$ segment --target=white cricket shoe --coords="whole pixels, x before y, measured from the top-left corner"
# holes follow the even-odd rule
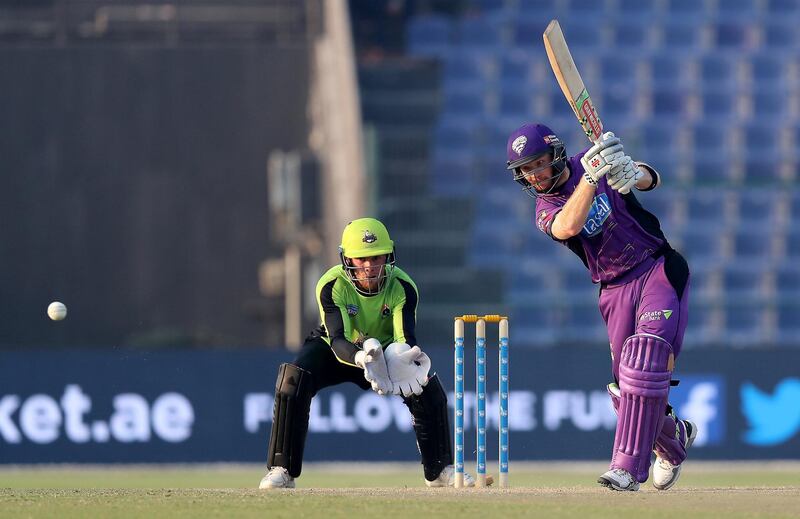
[[[295,479],[291,476],[289,474],[286,468],[282,467],[272,467],[260,482],[259,489],[284,488],[295,488]]]
[[[620,491],[638,491],[640,486],[639,482],[625,469],[618,468],[612,469],[600,476],[597,482],[613,490]]]
[[[661,490],[666,490],[672,487],[677,481],[680,475],[682,469],[682,465],[673,465],[667,460],[657,456],[653,468],[653,484],[656,489]],[[692,422],[688,420],[682,420],[686,430],[685,448],[688,449],[693,443],[697,435],[697,426]]]
[[[449,465],[444,468],[436,479],[432,481],[425,480],[425,484],[429,487],[454,487],[455,481],[455,469],[454,465]],[[465,472],[464,475],[464,487],[474,487],[476,483],[475,479],[470,474]],[[486,475],[486,483],[488,487],[490,485],[495,481],[491,475]]]

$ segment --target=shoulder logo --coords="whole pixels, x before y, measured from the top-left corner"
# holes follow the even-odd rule
[[[537,219],[536,220],[536,224],[539,229],[543,231],[545,230],[545,223],[547,216],[547,212],[543,209],[538,215]]]
[[[346,308],[348,315],[353,316],[357,315],[359,311],[359,307],[357,305],[349,304],[345,306],[347,307]]]
[[[517,155],[521,155],[521,154],[525,147],[527,142],[527,137],[523,135],[518,137],[513,141],[512,146],[513,151],[517,153]]]
[[[377,239],[376,235],[371,232],[372,231],[366,230],[365,229],[364,234],[364,235],[362,239],[362,242],[370,244],[375,242]]]

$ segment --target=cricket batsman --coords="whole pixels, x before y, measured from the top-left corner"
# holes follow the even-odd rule
[[[507,145],[507,168],[526,193],[535,198],[535,224],[543,232],[575,253],[589,270],[593,283],[599,284],[599,308],[607,327],[611,351],[613,382],[607,388],[618,416],[610,467],[598,480],[600,484],[618,491],[635,491],[648,479],[652,449],[656,456],[653,472],[653,485],[660,490],[670,489],[679,478],[686,453],[697,435],[696,424],[678,419],[668,401],[675,361],[680,353],[688,317],[690,274],[686,260],[668,244],[656,216],[645,210],[631,190],[648,191],[657,188],[661,180],[655,169],[626,155],[619,138],[609,131],[587,150],[568,158],[564,145],[551,129],[541,124],[527,124],[511,133]]]
[[[415,332],[418,292],[414,281],[395,264],[394,244],[383,224],[374,218],[362,218],[351,222],[344,229],[339,250],[341,263],[329,269],[320,279],[315,290],[322,323],[306,339],[296,359],[279,367],[276,385],[272,426],[268,449],[268,472],[260,482],[260,489],[295,488],[295,479],[300,477],[312,399],[321,389],[347,382],[382,395],[400,395],[410,412],[424,471],[425,484],[430,487],[454,486],[454,470],[446,394],[436,374],[429,376],[430,358],[418,347]],[[465,474],[466,486],[475,486],[474,478]]]

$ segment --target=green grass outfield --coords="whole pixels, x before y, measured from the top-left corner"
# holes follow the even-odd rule
[[[423,483],[419,464],[307,464],[295,490],[261,491],[256,489],[264,468],[256,465],[74,466],[0,467],[0,517],[231,517],[392,519],[399,518],[434,519],[445,517],[478,517],[617,518],[623,517],[684,519],[695,518],[800,518],[800,462],[703,463],[689,461],[679,484],[669,492],[656,492],[648,482],[639,493],[616,493],[600,487],[593,481],[606,469],[604,463],[512,463],[509,489],[427,489]]]

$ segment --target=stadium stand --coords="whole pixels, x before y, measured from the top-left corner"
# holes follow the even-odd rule
[[[594,326],[578,326],[596,294],[578,260],[553,246],[531,226],[533,201],[511,191],[496,191],[496,177],[503,174],[505,136],[516,126],[534,118],[548,123],[565,141],[571,154],[587,146],[574,120],[538,47],[542,30],[550,18],[558,16],[585,81],[610,129],[617,131],[636,158],[653,163],[664,175],[664,185],[656,192],[636,194],[645,207],[657,214],[674,245],[684,251],[692,266],[695,296],[687,348],[730,342],[734,346],[798,342],[800,331],[789,317],[796,308],[800,286],[800,237],[788,224],[800,217],[800,198],[795,189],[800,110],[793,91],[798,81],[797,53],[800,10],[795,1],[769,0],[639,2],[634,0],[563,0],[539,3],[535,14],[525,2],[475,1],[462,15],[436,16],[425,14],[411,20],[407,46],[410,56],[430,57],[431,41],[441,46],[442,84],[459,83],[465,92],[446,88],[435,139],[431,144],[431,186],[434,196],[446,196],[473,207],[468,262],[472,267],[498,269],[507,273],[502,300],[513,317],[522,317],[542,306],[542,300],[559,300],[558,307],[519,338],[529,346],[540,346],[563,340],[586,342],[598,339]],[[441,29],[433,36],[419,29],[434,21]],[[460,172],[457,189],[450,174],[455,164]]]

